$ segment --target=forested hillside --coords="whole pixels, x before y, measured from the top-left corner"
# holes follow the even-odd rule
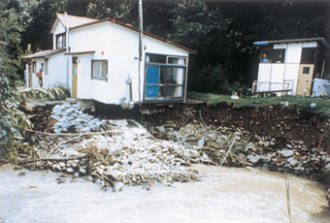
[[[256,76],[257,61],[258,55],[252,44],[255,40],[313,37],[318,36],[327,37],[329,32],[330,3],[326,1],[296,1],[292,0],[278,1],[237,1],[221,0],[217,1],[199,0],[169,0],[163,1],[143,0],[144,25],[145,30],[185,45],[197,51],[197,53],[191,57],[189,86],[190,90],[227,93],[242,87],[250,87],[252,81]],[[56,13],[66,11],[70,14],[98,18],[116,18],[120,20],[137,26],[138,18],[138,0],[62,0],[58,1],[52,0],[3,0],[4,7],[10,9],[12,15],[16,15],[16,19],[24,29],[21,33],[21,44],[10,43],[12,49],[11,56],[16,57],[26,51],[28,44],[32,45],[32,52],[41,49],[51,48],[51,36],[49,32]]]

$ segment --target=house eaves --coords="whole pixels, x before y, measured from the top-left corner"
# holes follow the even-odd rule
[[[23,59],[30,59],[45,58],[60,52],[63,52],[67,49],[58,49],[54,50],[52,49],[48,49],[50,50],[45,50],[37,52],[32,54],[27,55],[20,57]]]

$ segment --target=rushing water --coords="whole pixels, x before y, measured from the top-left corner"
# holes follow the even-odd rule
[[[202,178],[200,182],[186,183],[177,183],[169,187],[162,185],[155,185],[150,191],[137,187],[125,187],[124,191],[115,193],[101,191],[98,185],[80,179],[74,182],[69,182],[58,185],[55,180],[58,175],[55,173],[37,172],[26,171],[26,175],[18,177],[18,172],[8,167],[0,167],[0,219],[6,223],[35,222],[49,223],[82,222],[146,222],[158,223],[165,222],[192,223],[196,222],[239,223],[284,223],[289,222],[286,206],[285,184],[283,175],[271,173],[253,169],[222,168],[206,166],[195,166],[200,171]],[[330,213],[326,205],[325,192],[317,183],[301,178],[290,176],[292,217],[294,223],[330,222]]]

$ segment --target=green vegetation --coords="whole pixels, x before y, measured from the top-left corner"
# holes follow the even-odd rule
[[[214,105],[218,103],[225,102],[228,104],[232,104],[236,107],[249,106],[253,106],[276,105],[281,105],[285,106],[285,103],[288,102],[289,106],[295,106],[300,109],[309,110],[315,112],[320,112],[325,114],[330,115],[330,99],[323,98],[301,97],[288,96],[276,97],[277,96],[271,97],[258,98],[256,97],[244,97],[237,100],[231,100],[231,96],[218,94],[206,93],[189,92],[188,95],[189,98],[192,99],[205,101],[208,105]],[[316,106],[312,109],[311,105],[314,102]]]

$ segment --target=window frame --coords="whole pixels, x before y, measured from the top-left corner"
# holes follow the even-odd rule
[[[144,101],[150,102],[155,101],[163,100],[164,101],[169,100],[167,101],[180,100],[184,100],[185,96],[186,77],[187,73],[188,65],[188,56],[174,55],[161,54],[153,53],[147,53],[146,52],[145,57],[153,55],[159,56],[163,56],[167,57],[165,63],[146,62],[148,61],[146,59],[145,61],[144,92]],[[166,74],[166,68],[183,68],[183,77],[182,84],[172,83],[167,83],[167,81],[165,77],[164,76],[164,81],[163,83],[153,84],[148,84],[146,83],[147,75],[147,71],[148,65],[153,66],[159,66],[160,68],[160,76],[163,68],[165,71],[163,75],[165,76]],[[147,97],[146,94],[146,90],[147,86],[158,86],[159,88],[163,88],[164,95],[163,96],[151,97]],[[167,96],[166,93],[166,88],[169,87],[173,87],[182,88],[182,96]],[[177,64],[169,63],[169,58],[174,58],[183,59],[185,63],[181,64]],[[161,79],[161,77],[158,78]]]
[[[66,33],[64,32],[62,33],[56,34],[55,38],[56,44],[56,49],[62,49],[66,48]],[[62,37],[62,41],[61,44],[63,45],[59,46],[59,38]]]
[[[94,80],[100,80],[108,82],[106,81],[108,81],[109,71],[108,60],[106,59],[92,59],[91,62],[91,79]],[[107,74],[105,78],[99,77],[94,77],[93,74],[93,63],[96,62],[106,62],[106,68]]]

